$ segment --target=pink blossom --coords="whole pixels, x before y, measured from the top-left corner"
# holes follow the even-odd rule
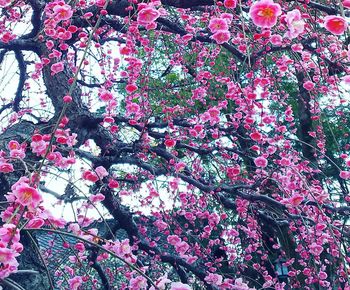
[[[17,226],[13,224],[4,224],[0,229],[0,238],[1,242],[8,243],[11,241],[11,242],[15,243],[19,242],[20,238],[20,235],[19,230]]]
[[[342,3],[344,7],[345,8],[350,9],[350,0],[344,0]]]
[[[346,21],[343,17],[339,16],[331,15],[330,16],[326,16],[324,19],[324,26],[327,30],[333,34],[338,35],[342,35],[347,29],[348,25]]]
[[[78,290],[79,288],[79,286],[81,286],[83,282],[83,280],[81,276],[76,276],[68,280],[69,284],[69,289],[72,290]]]
[[[340,172],[339,176],[343,179],[350,179],[350,171],[340,171]]]
[[[42,227],[45,223],[43,219],[39,218],[35,218],[30,220],[29,221],[26,226],[26,228],[35,228],[37,229]]]
[[[291,162],[290,160],[286,158],[282,158],[280,161],[280,165],[283,166],[290,166]]]
[[[318,276],[320,280],[324,280],[327,279],[328,276],[326,272],[322,271],[320,271],[318,275]]]
[[[271,0],[261,0],[259,1],[254,3],[251,7],[249,13],[250,17],[251,17],[254,24],[259,27],[266,28],[270,28],[274,26],[277,22],[277,19],[282,13],[280,5],[275,3]]]
[[[19,149],[21,148],[20,144],[16,141],[14,140],[10,140],[12,141],[9,141],[8,145],[8,149],[10,150]]]
[[[217,285],[215,286],[219,286],[221,285],[223,281],[223,277],[220,275],[212,273],[209,273],[205,278],[204,280],[210,284]]]
[[[181,240],[177,235],[169,235],[167,238],[168,243],[171,243],[169,244],[174,245],[182,241]]]
[[[13,158],[23,159],[25,157],[25,153],[23,149],[13,149],[15,150],[11,150],[10,153],[10,157]]]
[[[8,5],[13,1],[11,0],[0,0],[0,7],[6,7]]]
[[[7,277],[12,273],[16,272],[17,271],[18,263],[15,257],[19,255],[18,254],[14,249],[9,249],[5,247],[3,243],[1,243],[0,248],[0,279],[6,278]]]
[[[186,165],[184,162],[179,162],[175,164],[175,171],[177,172],[181,172],[185,169]]]
[[[73,13],[72,9],[70,5],[65,4],[61,5],[59,4],[53,7],[53,11],[55,14],[55,19],[59,21],[66,20],[70,19],[72,17]]]
[[[92,195],[89,197],[89,199],[92,203],[96,203],[104,200],[105,198],[105,196],[103,194],[99,193],[98,194]]]
[[[222,44],[229,41],[229,40],[231,36],[230,32],[227,30],[220,30],[216,32],[210,37],[215,40],[217,44]]]
[[[166,288],[166,284],[170,283],[172,281],[166,277],[168,276],[166,275],[161,277],[155,282],[157,283],[155,283],[158,288],[160,289],[164,289]]]
[[[208,28],[209,28],[212,33],[219,32],[217,31],[224,30],[228,30],[228,25],[227,21],[221,18],[219,18],[215,17],[210,20]]]
[[[51,65],[51,74],[52,76],[58,73],[63,71],[64,70],[64,66],[63,62],[58,62]]]
[[[307,81],[305,82],[304,82],[303,86],[306,90],[310,91],[310,90],[314,89],[315,85],[312,81]]]
[[[97,175],[100,179],[102,179],[110,174],[108,172],[103,166],[99,166],[94,169],[96,170],[94,170]]]
[[[145,7],[139,11],[137,18],[138,23],[141,25],[147,25],[152,23],[153,22],[160,16],[160,12],[155,9],[152,7]]]
[[[81,252],[85,251],[85,247],[83,243],[79,242],[75,244],[74,247],[75,249]]]
[[[103,91],[99,94],[100,99],[103,101],[107,102],[113,100],[113,96],[112,93],[109,92],[105,90]]]
[[[254,159],[255,166],[256,165],[258,167],[265,168],[267,166],[268,162],[266,158],[262,156],[260,156]]]
[[[130,245],[130,243],[128,239],[125,239],[121,241],[115,241],[113,246],[112,247],[112,251],[113,251],[119,256],[124,258],[128,261],[132,263],[134,263],[136,262],[136,258],[132,253],[132,249]]]
[[[17,198],[17,201],[24,206],[30,206],[35,207],[39,205],[39,204],[42,200],[42,198],[40,194],[36,188],[31,187],[25,183],[24,183],[15,188],[14,194]]]
[[[278,35],[279,34],[274,34],[270,36],[270,40],[271,44],[275,45],[276,46],[281,46],[282,44],[282,36]]]
[[[180,242],[179,242],[175,244],[175,248],[178,253],[183,254],[188,251],[189,247],[190,248],[188,244],[189,243],[184,242],[186,241],[182,241]]]
[[[350,85],[350,75],[346,75],[342,77],[342,81],[347,85]]]
[[[145,277],[141,276],[138,276],[135,278],[130,279],[130,284],[129,282],[130,287],[129,288],[133,290],[136,290],[147,289],[147,279]]]
[[[310,253],[316,256],[319,256],[323,251],[323,247],[314,242],[315,243],[312,243],[309,247]]]
[[[140,111],[140,106],[138,104],[134,103],[129,103],[126,105],[127,115],[136,114]]]
[[[170,290],[192,290],[192,289],[188,284],[184,284],[180,282],[172,282],[170,288]]]
[[[301,204],[301,203],[304,199],[304,197],[303,196],[298,194],[294,194],[293,196],[288,199],[289,204],[295,207]]]
[[[251,289],[247,284],[243,282],[242,278],[239,278],[235,280],[235,284],[233,285],[232,289],[237,290],[247,290]]]
[[[47,147],[49,143],[44,141],[45,140],[39,140],[41,141],[34,142],[34,141],[30,143],[32,150],[32,152],[37,154],[38,156],[41,155],[45,154],[46,152]]]
[[[5,162],[1,162],[0,160],[0,172],[5,173],[13,172],[14,170],[13,165],[9,163]]]
[[[293,10],[288,12],[287,11],[286,17],[285,19],[289,30],[286,32],[285,36],[292,39],[297,37],[302,33],[304,32],[304,27],[305,23],[303,19],[302,18],[300,11],[296,9]]]
[[[234,167],[229,167],[226,169],[226,173],[228,177],[228,178],[233,179],[235,179],[233,178],[239,175],[241,170],[239,165]]]

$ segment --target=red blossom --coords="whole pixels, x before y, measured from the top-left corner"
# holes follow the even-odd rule
[[[346,20],[342,17],[341,16],[329,15],[324,18],[324,27],[330,32],[336,35],[342,35],[347,29],[348,25]]]

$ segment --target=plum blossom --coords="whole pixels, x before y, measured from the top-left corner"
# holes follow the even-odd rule
[[[303,196],[299,194],[296,194],[294,195],[288,199],[288,203],[293,206],[295,207],[296,206],[300,205],[301,203],[304,199],[304,197]]]
[[[236,8],[237,4],[237,0],[225,0],[224,3],[225,8],[233,9]]]
[[[14,170],[13,165],[11,163],[5,162],[0,161],[0,172],[2,173],[6,173],[13,172]]]
[[[294,10],[287,12],[286,17],[285,19],[287,24],[288,30],[284,36],[292,39],[297,37],[302,33],[304,32],[304,28],[305,24],[304,20],[303,20],[300,12],[298,9],[294,9]]]
[[[64,66],[63,62],[58,62],[51,65],[51,74],[52,76],[58,73],[63,71],[64,70]]]
[[[103,91],[99,94],[100,99],[103,101],[107,102],[113,100],[113,96],[112,93],[108,92],[110,91],[105,90]]]
[[[192,289],[188,284],[184,284],[180,282],[172,282],[170,288],[170,290],[192,290]]]
[[[241,170],[239,165],[238,165],[234,167],[229,167],[226,169],[226,173],[229,179],[233,179],[237,176],[239,175]]]
[[[343,179],[350,179],[350,171],[340,171],[340,172],[339,176]]]
[[[310,91],[314,89],[315,85],[312,81],[308,81],[304,82],[303,86],[306,90]]]
[[[147,289],[147,279],[145,277],[141,276],[138,276],[135,278],[130,279],[130,284],[129,282],[130,288],[131,289],[136,290]]]
[[[181,240],[177,235],[170,235],[167,237],[167,241],[172,245],[174,245],[182,241]]]
[[[222,44],[229,41],[231,36],[230,32],[227,30],[218,30],[210,37],[215,40],[217,44]]]
[[[210,284],[217,285],[215,286],[219,286],[221,285],[223,281],[223,277],[220,275],[212,273],[209,273],[205,278],[204,280]]]
[[[83,281],[82,277],[80,276],[76,276],[71,279],[69,279],[69,285],[71,290],[78,290],[81,285],[82,285]]]
[[[99,179],[98,175],[96,173],[89,170],[85,171],[82,175],[82,178],[89,181],[93,182],[97,182]]]
[[[13,1],[11,0],[0,0],[0,7],[6,7],[8,5]]]
[[[5,243],[9,243],[10,241],[14,243],[18,243],[20,239],[20,235],[19,230],[17,226],[13,224],[4,224],[0,229],[0,238],[1,242]]]
[[[341,78],[343,82],[347,85],[350,85],[350,75],[346,75]]]
[[[10,140],[12,141],[9,141],[8,145],[8,149],[11,150],[19,149],[21,148],[20,144],[16,141],[14,140]]]
[[[251,7],[249,11],[249,14],[254,24],[259,27],[264,28],[270,28],[276,25],[278,16],[280,16],[282,13],[280,5],[275,3],[271,0],[260,0],[262,1],[255,2]]]
[[[13,249],[6,248],[4,243],[0,243],[0,279],[3,279],[7,277],[12,273],[13,273],[17,271],[18,264],[19,265],[15,257],[19,254]]]
[[[112,245],[111,250],[121,257],[132,263],[135,263],[136,261],[136,257],[133,255],[132,250],[129,239],[125,239],[121,241],[118,240],[114,242],[114,245]]]
[[[342,3],[344,7],[345,8],[350,9],[350,0],[344,0]]]
[[[53,11],[55,14],[55,18],[57,21],[61,21],[70,19],[72,17],[73,13],[73,11],[70,5],[66,4],[63,4],[63,5],[60,3],[53,7]]]
[[[37,156],[39,156],[45,154],[46,152],[47,147],[49,143],[44,141],[45,140],[41,140],[36,142],[32,141],[30,145],[33,153],[37,154]]]
[[[172,281],[166,277],[168,276],[166,275],[161,277],[156,281],[156,285],[158,289],[164,290],[166,288],[166,284],[170,283]]]
[[[95,168],[95,172],[100,179],[102,179],[110,174],[108,172],[103,166],[99,166]]]
[[[148,6],[140,10],[137,17],[137,20],[140,25],[148,25],[152,23],[160,16],[160,12],[152,7]]]
[[[175,146],[176,144],[176,140],[172,139],[167,139],[164,141],[164,145],[167,147],[171,147],[170,148]]]
[[[131,102],[126,105],[126,112],[127,110],[126,115],[128,116],[132,114],[137,114],[140,110],[140,106],[136,103]]]
[[[279,34],[274,34],[270,36],[270,40],[271,44],[275,45],[276,46],[281,46],[282,44],[282,36],[278,35]]]
[[[210,20],[208,28],[209,28],[212,33],[219,32],[217,31],[224,30],[228,30],[228,25],[227,21],[221,18],[219,18],[215,17]]]
[[[133,84],[127,84],[125,88],[128,94],[130,94],[136,91],[137,91],[138,88],[137,85]]]
[[[181,254],[185,254],[188,250],[190,247],[187,242],[183,241],[176,243],[175,246],[176,251]]]
[[[42,227],[45,223],[43,219],[39,218],[35,218],[30,220],[29,221],[26,226],[26,228],[35,228],[37,229]]]
[[[30,186],[26,183],[23,183],[16,187],[16,188],[13,192],[17,199],[17,202],[24,206],[28,206],[35,207],[39,205],[39,204],[42,200],[42,198],[38,190]]]
[[[13,149],[15,150],[11,150],[10,153],[10,157],[13,158],[23,159],[25,157],[25,153],[23,149]]]
[[[342,17],[341,16],[329,15],[324,18],[324,26],[327,30],[333,34],[338,35],[342,35],[347,29],[348,25],[345,19]]]
[[[316,256],[319,256],[323,251],[323,247],[314,242],[315,243],[312,243],[309,247],[310,253]]]
[[[119,182],[117,180],[111,179],[110,178],[108,185],[111,189],[114,189],[119,187]]]
[[[256,165],[258,167],[265,168],[267,166],[268,162],[266,158],[262,156],[260,156],[254,159],[255,166]]]
[[[234,284],[232,289],[237,290],[247,290],[251,289],[247,284],[243,282],[242,278],[239,278],[235,280],[235,284]]]
[[[99,193],[98,194],[92,195],[89,197],[89,200],[93,203],[97,203],[104,200],[105,198],[105,196],[103,194]]]

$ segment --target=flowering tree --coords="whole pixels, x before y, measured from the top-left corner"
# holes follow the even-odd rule
[[[77,1],[1,0],[0,57],[2,77],[0,155],[1,224],[0,233],[0,285],[13,289],[179,289],[281,289],[288,287],[295,289],[350,289],[349,272],[349,232],[350,195],[347,181],[350,177],[348,95],[350,80],[349,32],[346,17],[350,1],[297,1],[135,0],[81,0]],[[70,252],[69,256],[52,269],[57,257],[56,246]],[[60,205],[71,208],[71,214],[60,217],[57,213]],[[48,200],[53,197],[57,200],[53,207]],[[43,247],[43,238],[48,241],[49,247]]]

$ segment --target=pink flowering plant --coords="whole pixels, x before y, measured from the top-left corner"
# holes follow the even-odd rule
[[[151,289],[178,290],[201,289],[350,289],[349,275],[350,151],[350,112],[349,108],[350,60],[348,21],[350,2],[253,0],[191,1],[162,0],[94,1],[39,0],[19,1],[0,0],[0,72],[1,76],[0,121],[0,288],[48,290],[53,289]]]

